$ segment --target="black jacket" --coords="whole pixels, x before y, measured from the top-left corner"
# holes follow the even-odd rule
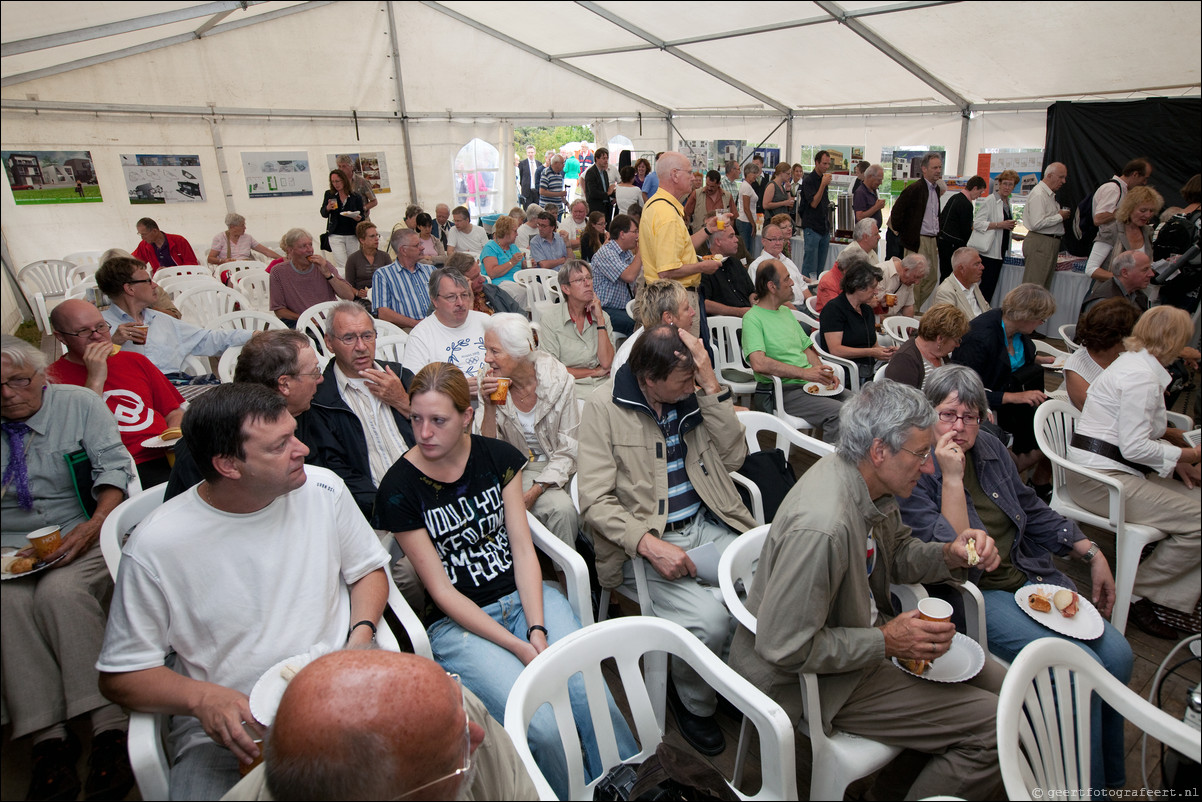
[[[585,172],[583,179],[585,196],[590,212],[601,212],[607,221],[610,219],[614,201],[613,196],[607,193],[604,187],[599,170],[595,164]]]
[[[1012,373],[1002,322],[1002,309],[994,308],[978,316],[971,321],[969,331],[962,340],[961,344],[951,355],[951,361],[973,368],[982,379],[990,407],[996,411],[1001,407],[1003,396],[1009,386]],[[1033,341],[1028,335],[1020,334],[1024,349],[1024,367],[1035,361],[1036,354]]]
[[[310,418],[308,430],[311,453],[308,462],[330,469],[342,478],[366,517],[370,520],[375,502],[376,488],[372,481],[367,443],[361,422],[340,395],[334,371],[335,362],[331,360],[323,374],[324,381],[318,388],[306,415]],[[391,410],[397,427],[407,445],[412,447],[415,442],[410,422],[395,410]],[[401,379],[407,389],[414,375],[396,362],[379,362],[382,366],[391,368]]]

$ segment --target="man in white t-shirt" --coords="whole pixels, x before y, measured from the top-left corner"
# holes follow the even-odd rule
[[[248,695],[258,679],[276,663],[295,655],[370,645],[389,594],[388,555],[342,482],[332,471],[303,464],[308,450],[294,435],[296,424],[282,395],[258,384],[222,384],[195,400],[183,422],[184,437],[205,481],[160,506],[144,520],[127,542],[99,660],[100,689],[107,698],[132,710],[172,714],[171,799],[217,799],[239,780],[239,763],[249,764],[261,753],[256,743],[266,730],[252,712]],[[164,663],[174,653],[172,669]]]
[[[448,257],[457,251],[461,251],[478,255],[488,241],[488,236],[483,227],[472,225],[468,208],[463,206],[457,206],[451,214],[454,225],[447,232],[446,244]]]
[[[444,267],[435,270],[430,277],[430,296],[434,312],[414,327],[407,342],[402,365],[415,374],[428,364],[434,362],[447,362],[461,369],[471,382],[474,397],[476,396],[474,379],[486,370],[483,323],[488,316],[472,308],[474,295],[469,281],[456,270]]]
[[[1113,176],[1095,190],[1092,207],[1094,225],[1098,227],[1114,220],[1118,205],[1130,188],[1146,184],[1152,171],[1152,165],[1147,159],[1137,158],[1127,163],[1117,175]]]
[[[748,266],[748,273],[754,286],[759,267],[766,260],[778,260],[786,269],[793,281],[793,297],[791,303],[797,309],[805,311],[805,299],[808,294],[808,286],[796,264],[783,254],[783,248],[788,238],[779,226],[772,224],[764,225],[762,236],[762,253]]]

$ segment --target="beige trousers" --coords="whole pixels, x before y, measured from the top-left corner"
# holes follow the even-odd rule
[[[1025,265],[1023,283],[1034,283],[1050,289],[1054,276],[1060,248],[1060,239],[1031,231],[1021,245],[1025,260]]]
[[[939,258],[937,237],[929,236],[920,236],[920,248],[917,252],[925,257],[930,269],[914,288],[915,310],[920,311],[927,298],[934,293],[938,283],[939,275]],[[905,256],[916,252],[906,249]]]

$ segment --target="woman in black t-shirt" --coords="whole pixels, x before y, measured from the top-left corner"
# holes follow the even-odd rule
[[[385,474],[378,491],[374,526],[393,532],[427,590],[435,609],[425,617],[434,657],[446,670],[455,673],[485,704],[495,719],[503,720],[509,691],[524,667],[553,642],[581,628],[565,597],[553,586],[544,587],[527,520],[520,476],[527,458],[506,442],[469,434],[473,415],[467,381],[459,369],[447,363],[431,363],[419,371],[410,385],[411,417],[416,444]],[[548,707],[533,718],[529,731],[530,750],[559,798],[568,798],[568,775],[558,731]],[[587,771],[596,777],[601,764],[581,678],[576,676],[569,685]],[[612,698],[608,700],[621,755],[627,757],[639,750]]]
[[[841,293],[824,306],[820,315],[820,331],[822,349],[833,355],[853,361],[858,365],[860,384],[872,381],[877,359],[886,363],[897,349],[877,345],[876,320],[871,304],[876,297],[879,283],[883,278],[883,271],[863,260],[848,268],[841,281]]]

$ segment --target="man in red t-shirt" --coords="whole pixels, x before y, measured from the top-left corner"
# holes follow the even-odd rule
[[[139,220],[135,226],[142,241],[133,252],[133,256],[150,265],[152,274],[163,267],[194,265],[199,264],[191,246],[183,236],[162,232],[154,220],[147,217]]]
[[[51,323],[56,337],[68,351],[47,369],[47,376],[53,383],[85,386],[102,397],[115,417],[124,444],[134,459],[143,487],[150,487],[167,480],[171,471],[162,448],[146,448],[142,443],[171,427],[179,427],[183,414],[183,396],[146,357],[130,352],[114,353],[109,326],[96,307],[85,301],[72,299],[62,302],[51,313]]]

